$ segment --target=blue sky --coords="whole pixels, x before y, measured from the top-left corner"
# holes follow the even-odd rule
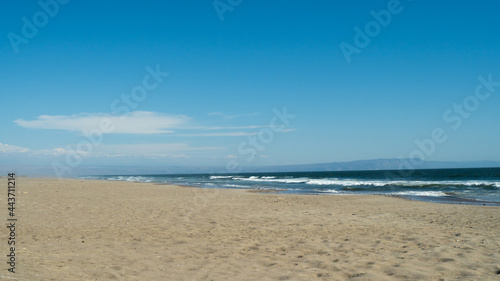
[[[164,165],[221,166],[233,161],[243,166],[296,164],[404,157],[423,155],[426,160],[451,161],[500,160],[500,85],[500,37],[498,33],[500,4],[493,1],[461,1],[438,3],[434,1],[227,1],[41,1],[5,1],[1,10],[0,90],[2,107],[0,114],[0,165],[50,165],[56,161],[64,165]],[[431,137],[436,127],[445,133],[439,143]],[[277,119],[276,113],[286,110],[293,118]],[[83,131],[101,131],[92,142]],[[358,51],[346,56],[343,42]],[[113,129],[101,130],[99,124],[104,119]],[[415,141],[423,141],[429,146],[419,147]],[[273,119],[278,127],[269,128]]]

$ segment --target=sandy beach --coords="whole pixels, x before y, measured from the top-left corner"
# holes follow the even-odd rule
[[[39,178],[17,178],[16,274],[7,272],[8,228],[2,227],[2,263],[0,278],[22,280],[500,280],[500,207],[437,204],[380,196],[343,196],[287,195],[225,189],[206,189],[141,183]],[[2,221],[7,222],[7,200],[3,195],[0,199]]]

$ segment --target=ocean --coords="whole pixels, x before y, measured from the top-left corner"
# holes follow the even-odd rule
[[[414,200],[420,200],[441,203],[472,204],[494,206],[500,206],[500,168],[472,168],[470,169],[443,169],[371,171],[300,172],[270,173],[214,174],[140,175],[117,175],[85,176],[80,178],[89,179],[124,181],[132,181],[193,186],[204,188],[221,188],[256,189],[278,193],[297,194],[340,195],[380,195],[399,196]]]

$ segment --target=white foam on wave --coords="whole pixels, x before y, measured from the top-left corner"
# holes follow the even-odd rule
[[[118,181],[129,181],[136,182],[134,181],[141,182],[153,182],[153,180],[152,179],[140,176],[118,176],[114,177],[108,177],[107,180]]]
[[[339,182],[338,180],[322,179],[311,179],[307,181],[306,184],[315,185],[335,185]]]
[[[333,193],[337,194],[341,193],[340,191],[331,189],[327,189],[329,190],[314,190],[317,191],[324,193]]]
[[[226,179],[233,178],[233,176],[210,176],[209,180],[210,179]]]
[[[363,181],[347,179],[343,180],[335,179],[311,179],[306,182],[306,184],[315,185],[328,185],[349,186],[384,186],[388,184],[387,182],[381,181]]]
[[[222,186],[227,187],[233,188],[231,187],[238,188],[249,188],[248,186],[233,184],[225,184]]]
[[[487,180],[482,181],[476,180],[466,180],[464,181],[420,181],[416,182],[419,183],[423,185],[427,184],[432,185],[436,185],[455,186],[485,186],[498,187],[500,186],[500,182],[489,181]]]
[[[308,181],[310,179],[306,178],[288,178],[284,179],[268,178],[261,178],[253,176],[252,177],[246,178],[239,178],[237,177],[233,179],[238,180],[248,181],[263,182],[270,182],[289,183],[304,183]]]
[[[450,196],[445,193],[440,191],[402,191],[400,192],[396,192],[390,193],[390,195],[417,196],[422,196],[437,197],[441,197]]]
[[[266,182],[289,183],[302,183],[310,185],[330,185],[351,187],[354,186],[373,186],[375,187],[392,186],[415,187],[429,185],[448,185],[452,186],[454,185],[458,186],[469,185],[477,186],[486,185],[492,185],[492,182],[466,181],[461,182],[457,181],[413,181],[391,180],[367,180],[349,179],[327,178],[321,179],[299,178],[285,178],[265,177],[251,176],[249,177],[234,177],[233,180],[238,180],[258,182]]]
[[[102,180],[102,178],[98,176],[82,176],[77,178],[83,179],[92,180]]]
[[[500,182],[488,181],[465,181],[464,183],[465,185],[476,186],[489,186],[499,188],[500,186]]]
[[[349,186],[374,186],[378,187],[387,186],[417,187],[426,186],[478,186],[476,187],[485,186],[489,186],[493,187],[500,188],[500,182],[486,181],[415,181],[393,180],[370,180],[366,181],[353,179],[312,179],[308,181],[307,180],[307,184],[316,185],[326,185]]]

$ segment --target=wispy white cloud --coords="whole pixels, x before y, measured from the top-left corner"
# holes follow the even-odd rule
[[[53,148],[55,149],[50,149],[36,150],[30,151],[31,154],[36,155],[43,155],[54,156],[65,155],[69,153],[69,151],[63,148]]]
[[[4,154],[11,153],[25,154],[29,155],[56,156],[65,155],[71,152],[72,151],[66,150],[68,149],[57,147],[59,148],[47,149],[33,150],[28,148],[12,145],[0,143],[0,153],[6,153]],[[87,154],[87,152],[78,150],[76,152],[82,155]]]
[[[26,153],[31,151],[27,148],[22,147],[13,145],[6,144],[0,143],[0,153]]]
[[[220,148],[214,147],[195,147],[185,143],[151,143],[146,144],[107,144],[96,146],[95,153],[96,158],[105,155],[124,156],[139,156],[146,157],[155,156],[157,157],[161,155],[166,156],[172,157],[181,155],[186,153],[196,151],[217,150]]]
[[[139,111],[135,111],[124,115],[118,116],[100,113],[94,114],[83,113],[74,115],[43,115],[38,117],[34,120],[27,120],[19,119],[14,121],[16,124],[25,128],[48,129],[58,130],[75,131],[81,132],[99,129],[100,123],[104,120],[109,123],[112,128],[109,133],[120,134],[161,134],[174,132],[172,130],[180,127],[188,123],[190,118],[180,115],[169,115],[155,112]]]
[[[268,126],[258,126],[254,125],[256,126],[238,126],[232,127],[214,126],[198,126],[190,127],[187,129],[204,130],[233,130],[252,129],[257,129],[266,127],[270,127]]]
[[[168,134],[173,137],[245,137],[258,135],[260,128],[269,128],[269,126],[256,125],[238,126],[199,126],[192,118],[182,115],[170,115],[156,112],[142,111],[135,111],[124,115],[118,116],[112,114],[96,113],[83,113],[71,115],[43,115],[31,120],[18,119],[13,122],[25,128],[69,131],[74,132],[82,132],[87,136],[86,131],[100,130],[100,125],[104,120],[113,128],[102,133],[121,134],[156,135]],[[150,143],[154,139],[142,138],[143,143],[135,144],[124,144],[110,143],[108,137],[105,142],[89,146],[73,144],[61,147],[42,149],[36,150],[13,145],[9,145],[0,143],[0,153],[21,153],[38,158],[52,158],[67,157],[75,153],[84,158],[112,158],[116,159],[139,158],[159,159],[163,158],[178,159],[185,159],[195,157],[208,157],[208,154],[219,154],[226,149],[222,147],[212,147],[200,145],[194,146],[190,143]],[[287,129],[283,132],[293,131],[295,129]],[[82,152],[77,148],[88,150]]]
[[[207,116],[218,116],[224,119],[233,119],[242,117],[255,116],[260,114],[257,112],[245,114],[235,114],[233,115],[227,114],[220,112],[210,112],[212,113],[208,113]]]
[[[234,137],[251,136],[256,135],[258,134],[257,130],[252,132],[235,132],[213,133],[207,133],[185,134],[174,134],[174,136],[193,137]],[[279,132],[281,133],[286,133],[295,131],[297,129],[285,129],[281,131]],[[269,126],[249,126],[247,127],[242,127],[245,128],[255,127],[258,128],[269,128]],[[230,127],[233,128],[239,128],[237,127]],[[216,130],[218,129],[213,129]]]
[[[163,143],[141,144],[103,144],[92,147],[92,151],[85,151],[77,150],[75,145],[69,145],[65,148],[58,147],[51,149],[43,149],[35,150],[18,146],[0,143],[0,154],[12,154],[32,156],[53,158],[54,157],[65,156],[69,154],[77,154],[81,157],[88,158],[123,158],[134,157],[156,159],[162,158],[179,159],[186,159],[191,157],[191,155],[207,151],[219,151],[224,149],[217,147],[198,147],[183,143]]]
[[[175,136],[188,137],[238,137],[255,135],[258,133],[256,132],[228,132],[224,133],[209,133],[189,134],[175,134]]]
[[[260,125],[240,126],[198,126],[194,125],[191,118],[183,115],[169,115],[157,112],[139,111],[135,111],[124,115],[116,116],[111,114],[97,113],[91,114],[87,113],[83,113],[72,115],[42,115],[33,120],[28,120],[18,119],[13,122],[24,128],[61,130],[79,132],[95,130],[100,130],[100,124],[104,119],[112,129],[103,133],[120,134],[163,134],[176,132],[179,130],[204,131],[227,130],[253,130],[268,127]],[[255,135],[255,132],[251,132],[233,131],[234,132],[214,133],[202,133],[176,134],[176,136],[211,137],[225,137],[246,136]]]

